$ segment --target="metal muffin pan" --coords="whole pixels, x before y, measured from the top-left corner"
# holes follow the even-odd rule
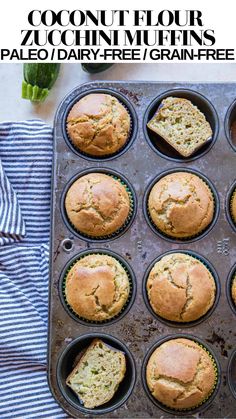
[[[58,364],[62,354],[68,349],[70,344],[85,334],[110,335],[125,344],[133,356],[137,373],[137,379],[130,396],[118,409],[115,405],[109,412],[89,412],[89,418],[101,413],[108,418],[126,418],[171,417],[161,407],[157,407],[147,395],[143,387],[141,369],[145,356],[150,349],[160,338],[183,333],[201,340],[214,353],[222,371],[219,391],[211,405],[202,405],[200,409],[202,417],[216,418],[235,417],[236,402],[229,388],[227,372],[229,357],[236,346],[235,315],[231,309],[227,300],[225,283],[229,273],[236,260],[236,234],[227,221],[225,207],[227,193],[235,179],[236,154],[227,141],[224,126],[226,114],[236,95],[236,84],[214,83],[190,84],[186,83],[122,82],[93,82],[78,87],[68,94],[59,107],[55,118],[54,129],[54,172],[52,182],[51,258],[50,269],[48,359],[48,378],[53,395],[70,417],[80,418],[87,414],[78,406],[71,403],[61,388],[65,385],[65,377],[58,375]],[[92,159],[78,154],[70,147],[66,138],[65,119],[69,109],[82,95],[99,91],[124,97],[134,110],[137,119],[133,119],[135,136],[132,143],[122,154],[106,160],[105,167],[122,174],[131,184],[137,196],[137,213],[134,220],[125,233],[111,241],[87,241],[75,234],[64,221],[61,210],[61,202],[63,191],[70,180],[85,170],[104,168],[104,160]],[[220,300],[211,315],[199,323],[187,328],[164,324],[149,311],[144,301],[142,287],[145,272],[153,260],[165,252],[179,249],[199,254],[206,258],[218,274],[221,285]],[[133,270],[137,281],[137,293],[133,304],[128,312],[114,323],[103,324],[98,327],[91,324],[81,324],[70,316],[61,301],[59,285],[62,272],[69,261],[82,251],[98,248],[107,251],[113,251],[127,261]],[[144,194],[153,179],[170,169],[196,170],[213,184],[219,196],[219,216],[215,224],[208,233],[194,242],[170,241],[153,233],[145,219],[142,206]],[[144,131],[145,116],[151,103],[169,91],[178,93],[184,91],[203,96],[215,109],[215,138],[205,151],[199,152],[198,158],[187,160],[182,159],[174,160],[163,154],[157,153],[150,144]],[[184,416],[192,416],[192,412],[184,412]],[[188,97],[193,101],[193,96]]]

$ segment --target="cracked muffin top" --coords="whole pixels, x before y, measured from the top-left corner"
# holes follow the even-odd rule
[[[115,153],[123,147],[129,136],[131,122],[129,114],[125,108],[114,96],[107,94],[102,94],[94,93],[85,96],[74,105],[68,115],[67,120],[67,131],[70,138],[75,147],[92,156],[103,156]]]
[[[65,295],[68,303],[79,316],[92,321],[102,321],[110,319],[120,313],[128,298],[130,290],[129,280],[127,274],[121,264],[114,258],[108,255],[100,254],[91,254],[80,259],[69,271],[66,278]]]
[[[236,305],[236,275],[233,279],[232,284],[231,293],[234,304]]]
[[[69,189],[66,196],[65,203],[66,212],[69,219],[78,231],[87,235],[94,237],[102,237],[114,233],[123,226],[128,216],[130,209],[130,200],[128,192],[121,182],[108,175],[101,173],[92,173],[83,176],[76,180]]]
[[[214,368],[213,362],[209,354],[195,342],[189,339],[179,338],[172,339],[160,345],[152,354],[148,362],[146,372],[146,377],[148,386],[151,393],[156,399],[165,405],[174,409],[186,409],[193,408],[201,403],[210,396],[215,385],[216,374]]]
[[[185,172],[176,172],[165,176],[158,181],[153,187],[148,198],[148,205],[149,213],[153,222],[159,230],[171,237],[180,238],[187,238],[198,234],[206,228],[212,221],[214,213],[214,203],[212,194],[210,189],[202,179],[193,173]]]
[[[198,319],[208,312],[214,303],[215,299],[216,288],[215,281],[212,275],[202,262],[189,255],[181,253],[173,253],[163,257],[155,264],[150,272],[147,282],[147,292],[150,304],[154,312],[165,319],[178,322],[190,322]]]
[[[230,210],[232,218],[235,224],[236,222],[236,194],[234,191],[231,201],[231,206]]]

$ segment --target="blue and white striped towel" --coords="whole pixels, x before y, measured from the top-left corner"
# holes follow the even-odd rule
[[[0,418],[6,419],[11,418],[31,419],[36,418],[63,418],[68,417],[57,404],[50,393],[47,382],[47,337],[48,283],[48,247],[50,223],[50,190],[52,155],[52,129],[39,120],[33,120],[24,122],[8,122],[0,124]]]

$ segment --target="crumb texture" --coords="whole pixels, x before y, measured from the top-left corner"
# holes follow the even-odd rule
[[[126,142],[129,136],[131,123],[129,114],[123,105],[113,96],[106,94],[100,94],[96,93],[87,95],[78,101],[72,108],[67,118],[67,132],[73,144],[82,151],[92,156],[102,156],[112,154],[120,150]]]
[[[95,321],[101,321],[110,319],[120,313],[128,298],[130,290],[129,280],[127,274],[121,264],[114,258],[108,255],[91,254],[80,259],[70,270],[67,275],[66,280],[65,292],[67,302],[78,315],[88,320]]]
[[[149,360],[147,365],[146,376],[148,386],[153,396],[159,401],[170,408],[179,409],[187,409],[192,408],[200,404],[209,397],[214,388],[216,375],[212,359],[204,349],[190,339],[177,338],[168,341],[164,343],[154,351]]]
[[[92,173],[81,177],[75,181],[69,189],[66,196],[65,203],[66,212],[69,219],[78,231],[87,235],[95,237],[102,237],[113,233],[123,226],[129,214],[130,208],[130,200],[129,195],[125,188],[120,181],[115,179],[108,175],[100,173]]]
[[[207,228],[213,219],[214,213],[214,202],[212,193],[210,189],[200,177],[194,174],[186,172],[177,172],[165,176],[158,181],[153,187],[148,198],[148,208],[152,220],[159,230],[170,236],[178,238],[187,238],[198,234],[202,231]]]
[[[236,306],[236,276],[233,278],[231,292],[233,301]]]
[[[169,97],[164,99],[153,117],[148,124],[149,129],[161,136],[164,139],[176,150],[184,157],[189,157],[198,149],[204,145],[212,136],[212,129],[204,114],[187,99],[175,97]]]
[[[181,253],[174,253],[165,256],[153,266],[147,281],[147,290],[149,301],[155,313],[164,318],[171,321],[182,322],[190,322],[198,319],[208,312],[215,300],[215,296],[216,288],[215,281],[212,275],[202,262],[189,255]]]
[[[111,400],[117,390],[119,385],[123,379],[126,371],[126,362],[125,355],[121,352],[109,346],[99,339],[95,339],[87,349],[78,363],[67,379],[66,383],[78,396],[80,400],[86,408],[94,408],[104,404]]]

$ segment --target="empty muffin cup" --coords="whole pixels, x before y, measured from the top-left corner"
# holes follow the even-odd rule
[[[236,263],[231,269],[228,275],[226,282],[226,294],[229,305],[234,314],[236,315]]]
[[[149,266],[144,275],[142,287],[144,301],[150,313],[159,321],[171,327],[184,328],[192,327],[197,325],[209,318],[217,306],[220,295],[220,282],[217,272],[207,259],[198,253],[187,250],[173,250],[159,255]],[[157,276],[155,266],[159,272],[159,287],[153,288]],[[202,264],[192,264],[186,272],[187,264],[193,263],[195,259]],[[206,307],[204,302],[209,302],[211,295],[211,304]],[[152,274],[153,282],[150,284],[150,274]],[[202,283],[199,283],[199,276],[202,275]],[[180,320],[172,319],[180,316]],[[183,258],[187,256],[187,261]],[[153,297],[151,302],[151,292]],[[195,304],[193,304],[195,294]],[[147,288],[149,283],[149,292]],[[158,262],[161,264],[157,267]],[[209,277],[206,276],[208,272]]]
[[[128,313],[134,302],[137,290],[135,275],[130,265],[119,255],[111,251],[104,249],[91,249],[82,252],[74,256],[65,266],[61,274],[59,282],[59,294],[63,307],[74,320],[85,325],[102,326],[105,324],[110,325],[120,320]],[[67,290],[68,295],[72,298],[74,306],[70,305],[66,294],[66,282],[69,274],[73,273],[73,267],[80,269],[81,283],[77,286],[80,290],[80,299],[76,298],[76,276],[70,278],[73,282],[70,289]],[[102,280],[106,277],[106,283]],[[79,265],[78,266],[78,262],[83,262]],[[81,315],[86,315],[86,318]]]
[[[236,399],[236,350],[234,350],[231,355],[229,360],[227,372],[228,383],[231,391],[235,399]]]
[[[61,199],[61,212],[63,220],[70,231],[80,239],[91,242],[106,242],[118,238],[126,232],[134,220],[136,213],[137,201],[135,192],[132,186],[124,176],[113,170],[105,168],[93,168],[81,172],[73,177],[68,183],[64,189]]]
[[[219,389],[221,377],[220,365],[217,359],[208,345],[197,337],[187,334],[176,334],[174,335],[169,335],[157,341],[148,351],[143,361],[141,374],[143,386],[146,393],[152,403],[166,413],[178,416],[198,414],[208,408],[212,403]],[[203,368],[198,368],[199,365],[203,365]],[[175,358],[174,362],[171,361]]]
[[[60,390],[63,396],[69,404],[82,413],[90,415],[96,415],[109,413],[121,407],[129,398],[133,390],[136,380],[136,369],[133,357],[126,345],[118,339],[111,335],[100,333],[89,333],[80,336],[72,341],[63,351],[59,356],[57,366],[57,382]],[[78,362],[80,357],[89,346],[94,339],[100,339],[107,345],[109,345],[112,349],[120,351],[125,355],[126,367],[124,378],[120,383],[117,390],[110,401],[100,406],[93,408],[86,408],[80,399],[76,394],[66,383],[68,377]]]
[[[230,106],[227,111],[225,118],[225,131],[226,137],[230,145],[235,152],[236,150],[236,100],[234,100],[234,101]]]
[[[122,94],[111,89],[90,89],[77,96],[66,108],[62,120],[62,130],[65,141],[71,150],[78,155],[92,161],[107,161],[119,157],[129,149],[135,139],[137,134],[138,122],[137,116],[134,108],[130,101]],[[70,130],[75,136],[79,135],[81,146],[77,146],[71,137]],[[92,98],[89,103],[77,105],[86,99]],[[71,114],[70,128],[68,128],[68,118]],[[102,98],[106,99],[103,105]],[[75,117],[79,111],[79,116]]]
[[[229,223],[233,230],[236,232],[236,182],[234,182],[230,187],[228,192],[226,196],[225,207],[226,216]]]
[[[193,169],[175,168],[161,173],[149,183],[145,191],[143,201],[143,210],[146,221],[154,233],[160,237],[172,242],[194,242],[207,235],[213,228],[219,216],[219,196],[212,182],[205,176],[201,173]],[[196,219],[193,224],[193,215]]]
[[[172,161],[183,162],[187,162],[195,160],[205,155],[209,151],[210,151],[217,139],[219,130],[219,121],[217,113],[211,102],[201,94],[189,89],[181,89],[177,88],[175,89],[169,90],[156,97],[149,105],[145,113],[143,121],[143,129],[147,142],[154,151],[162,157]],[[153,117],[157,110],[161,108],[163,100],[170,98],[180,98],[189,100],[191,104],[197,107],[200,112],[205,116],[206,120],[209,124],[212,132],[209,138],[201,146],[197,147],[195,152],[186,158],[182,155],[158,134],[150,129],[147,125]]]

